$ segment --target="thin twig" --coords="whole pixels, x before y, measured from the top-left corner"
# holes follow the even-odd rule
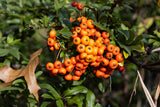
[[[129,101],[128,107],[130,107],[130,103],[131,103],[134,92],[136,92],[136,86],[138,79],[138,75],[137,75],[134,85],[134,87],[131,94]]]

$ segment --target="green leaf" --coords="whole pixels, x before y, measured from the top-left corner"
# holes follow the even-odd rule
[[[0,91],[6,91],[13,90],[17,90],[21,92],[23,91],[23,89],[18,87],[0,87]]]
[[[74,95],[81,93],[87,93],[88,89],[86,87],[82,86],[78,86],[74,87],[70,88],[72,89],[67,89],[66,92],[65,90],[63,94],[67,96]]]
[[[86,97],[86,107],[94,107],[95,105],[95,96],[93,92],[89,90],[88,91]]]
[[[7,37],[7,42],[9,45],[12,41],[13,43],[13,35],[11,34],[10,33]]]
[[[156,30],[155,29],[154,34],[156,34],[159,39],[160,37],[160,33]]]
[[[13,85],[20,83],[24,83],[26,81],[23,79],[17,79],[13,81]]]
[[[42,103],[40,107],[47,107],[47,105],[51,103],[51,102],[46,101]]]
[[[94,26],[95,25],[102,30],[104,30],[110,33],[111,35],[111,30],[110,32],[109,28],[107,28],[101,24],[97,22],[93,22]]]
[[[36,79],[37,78],[43,74],[43,71],[40,71],[36,72],[35,77],[36,75]]]
[[[70,18],[70,14],[67,8],[60,8],[58,12],[58,16],[59,20],[61,23],[63,27],[67,27],[71,28],[72,24],[69,19]]]
[[[58,11],[63,5],[58,1],[60,0],[54,0],[54,6],[56,11],[58,12]]]
[[[55,99],[61,99],[61,96],[59,94],[51,85],[47,84],[40,84],[38,85],[42,88],[48,89],[49,91]]]
[[[147,19],[143,20],[143,22],[140,22],[138,26],[138,33],[136,34],[140,35],[146,30],[150,28],[152,25],[154,21],[154,18],[145,18]]]
[[[151,44],[157,41],[154,39],[149,39],[149,44]]]
[[[52,99],[54,99],[52,96],[46,93],[44,93],[44,95],[43,93],[41,97]]]
[[[2,32],[0,30],[0,40],[2,37]]]
[[[87,79],[85,78],[82,79],[78,81],[73,81],[73,84],[71,85],[77,86],[75,85],[80,85]]]
[[[0,57],[6,56],[9,52],[9,50],[7,49],[0,49]]]
[[[84,98],[85,98],[84,95],[80,95],[82,96],[72,96],[74,97],[70,98],[67,100],[68,104],[72,104],[70,105],[74,104],[77,104],[79,106],[77,107],[82,107]]]
[[[98,103],[94,106],[97,107],[102,107],[102,105]]]
[[[123,44],[117,41],[117,42],[121,48],[122,48],[127,52],[128,52],[129,55],[131,55],[131,51],[130,47]]]
[[[9,53],[18,59],[17,60],[21,59],[20,58],[20,54],[19,49],[15,48],[10,49],[10,52]]]
[[[20,24],[21,20],[19,19],[11,19],[13,20],[8,20],[6,21],[8,25],[9,24]]]
[[[56,99],[56,103],[57,107],[64,107],[64,105],[61,99],[57,100]]]
[[[71,32],[68,28],[69,27],[65,27],[58,33],[62,34],[63,37],[67,39],[69,39],[70,38],[72,33]]]
[[[17,39],[13,41],[9,44],[12,45],[19,43],[21,40],[21,39]]]
[[[99,90],[103,93],[105,90],[104,86],[103,86],[102,82],[99,82],[98,86]]]

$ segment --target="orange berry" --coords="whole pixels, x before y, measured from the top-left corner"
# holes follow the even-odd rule
[[[54,38],[56,36],[56,32],[53,28],[49,33],[49,37],[52,38]]]
[[[93,23],[92,25],[93,20],[89,19],[88,21],[87,19],[87,27],[91,29],[95,28],[94,27]]]
[[[111,69],[116,69],[118,67],[118,63],[117,60],[112,59],[111,61],[110,59],[109,66]]]
[[[66,73],[66,69],[62,67],[60,68],[58,73],[62,75],[65,75]]]
[[[79,76],[73,75],[72,77],[73,81],[77,81],[81,78]]]
[[[54,51],[54,47],[52,46],[50,46],[49,49],[50,51]]]
[[[81,29],[87,29],[87,23],[81,23],[80,25]]]
[[[83,36],[87,36],[87,31],[83,29],[80,31],[80,34],[83,38]]]
[[[79,45],[81,41],[82,40],[78,37],[76,37],[73,39],[73,43],[76,45]]]
[[[120,48],[117,46],[116,45],[113,51],[113,55],[118,55],[120,51]]]
[[[86,53],[88,54],[92,54],[93,52],[93,47],[91,46],[87,46],[85,50]]]
[[[58,69],[62,67],[62,63],[59,61],[55,61],[54,63],[54,67]]]
[[[107,66],[109,64],[109,60],[107,58],[103,58],[101,63],[102,63],[103,66]]]
[[[68,66],[67,65],[66,70],[68,72],[72,72],[74,69],[74,65],[72,64]]]
[[[48,38],[47,43],[49,46],[54,46],[55,42],[52,38]]]
[[[76,62],[76,69],[79,70],[83,69],[83,64],[78,62],[77,64]]]
[[[64,65],[67,66],[71,65],[71,59],[70,58],[66,58],[64,61]]]
[[[72,75],[71,74],[67,74],[66,76],[65,74],[65,79],[68,80],[72,80]]]
[[[102,37],[104,38],[108,38],[109,37],[109,33],[107,32],[102,32]]]
[[[112,52],[113,52],[113,51],[115,47],[113,44],[108,44],[110,45],[107,45],[106,49],[108,50],[106,51]]]
[[[89,41],[90,40],[88,36],[82,36],[81,41],[82,44],[87,45],[88,45]]]
[[[80,54],[80,59],[85,59],[87,57],[87,53],[84,52]]]
[[[93,58],[93,55],[87,55],[87,56],[85,60],[85,61],[89,63],[92,62]]]
[[[71,37],[74,38],[78,36],[77,32],[75,31],[73,31]]]
[[[55,50],[58,50],[60,48],[60,44],[56,42],[55,41],[54,46]]]
[[[59,69],[54,68],[51,72],[54,74],[58,73],[59,71]]]
[[[109,59],[111,59],[113,57],[113,53],[109,52],[106,53],[106,58]]]
[[[123,60],[123,56],[120,52],[118,55],[117,54],[115,58],[118,62],[122,62],[124,59]]]
[[[84,9],[84,5],[82,3],[78,3],[77,8],[79,10],[83,10]]]
[[[79,70],[75,70],[74,74],[77,76],[81,76],[82,74],[83,73]]]
[[[77,51],[80,53],[83,53],[85,50],[85,45],[81,44],[80,43],[77,47]]]
[[[96,71],[96,75],[99,79],[100,78],[104,76],[104,72],[103,72],[99,70]]]
[[[75,31],[78,33],[80,33],[81,29],[80,27],[75,27]]]
[[[46,69],[49,70],[53,70],[54,66],[55,65],[51,62],[48,62],[46,65]]]
[[[103,41],[104,44],[107,45],[111,42],[110,41],[108,38],[105,38]]]
[[[71,62],[73,65],[76,64],[76,57],[71,57]]]

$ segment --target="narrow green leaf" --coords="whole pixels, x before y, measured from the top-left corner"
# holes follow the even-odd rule
[[[19,43],[21,40],[21,39],[17,39],[13,41],[9,44],[12,45]]]
[[[17,60],[21,59],[20,58],[20,54],[19,49],[15,48],[10,49],[10,52],[9,53],[18,59]]]
[[[37,78],[43,74],[43,71],[40,71],[36,72],[35,77],[36,75],[36,79]]]
[[[51,103],[51,102],[46,101],[42,103],[40,107],[47,107],[47,105]]]
[[[61,99],[61,96],[59,94],[51,85],[47,84],[40,84],[38,85],[42,88],[48,89],[49,91],[55,99]]]
[[[64,107],[64,105],[61,99],[57,100],[56,103],[57,107]]]
[[[21,92],[24,90],[18,87],[0,87],[0,91],[4,91],[13,90],[17,90]]]
[[[86,97],[86,107],[94,107],[95,105],[95,96],[93,92],[89,90],[88,91]]]
[[[72,89],[67,89],[66,92],[65,90],[63,94],[67,96],[71,95],[75,95],[81,93],[87,93],[88,89],[86,87],[82,86],[77,86],[75,87],[70,88]]]
[[[7,24],[20,24],[21,20],[19,19],[14,19],[10,20],[7,20]]]
[[[98,86],[99,90],[103,93],[105,90],[104,86],[103,86],[102,82],[99,82]]]
[[[74,86],[79,85],[80,85],[84,82],[86,78],[82,79],[78,81],[73,81],[73,84],[71,85],[76,85]]]
[[[7,49],[0,49],[0,57],[2,57],[8,54],[9,52],[9,50]]]
[[[97,107],[102,107],[102,105],[98,103],[94,106]]]
[[[46,93],[44,93],[44,95],[43,93],[41,97],[52,99],[54,99],[52,96]]]
[[[13,81],[13,85],[20,83],[24,83],[26,81],[23,79],[17,79]]]
[[[13,43],[13,35],[11,34],[10,33],[7,37],[7,42],[9,45],[12,41]]]

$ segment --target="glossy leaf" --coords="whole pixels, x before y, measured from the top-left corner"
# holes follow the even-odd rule
[[[94,107],[95,105],[95,96],[93,92],[89,90],[88,91],[86,97],[86,107]]]
[[[75,86],[77,87],[73,87],[69,89],[66,90],[66,92],[65,90],[63,94],[66,96],[74,95],[82,93],[87,93],[88,89],[86,87],[82,86]]]
[[[9,50],[7,49],[0,49],[0,57],[6,56],[9,52]]]
[[[55,99],[60,99],[61,97],[59,94],[51,85],[47,84],[39,84],[41,88],[44,88],[49,90],[49,91]]]
[[[69,39],[70,38],[72,33],[71,32],[67,27],[64,27],[60,32],[59,30],[60,35],[61,33],[64,38]]]
[[[41,97],[52,99],[54,99],[53,96],[49,95],[51,94],[44,93],[44,95],[43,93]]]

